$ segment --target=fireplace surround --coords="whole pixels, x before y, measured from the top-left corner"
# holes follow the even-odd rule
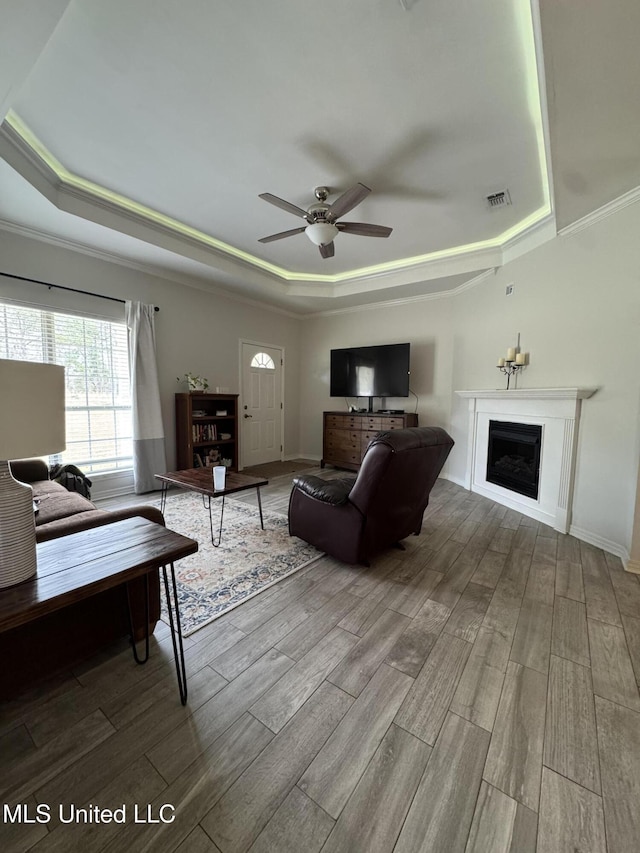
[[[578,434],[582,400],[591,397],[597,388],[570,388],[457,391],[458,395],[469,400],[469,425],[465,487],[546,524],[563,533],[568,533],[570,527],[578,441]],[[487,478],[487,468],[489,461],[489,433],[491,420],[502,427],[506,424],[537,427],[540,434],[538,483],[536,496],[521,494]]]

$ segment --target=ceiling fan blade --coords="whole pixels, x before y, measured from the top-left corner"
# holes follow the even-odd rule
[[[306,218],[308,215],[307,211],[270,193],[264,193],[259,195],[260,198],[280,208],[303,218]]]
[[[334,256],[335,252],[334,242],[333,241],[327,244],[321,245],[320,244],[319,249],[320,253],[323,258],[329,258]]]
[[[259,239],[259,242],[264,243],[268,243],[301,233],[303,233],[306,229],[306,225],[301,227],[297,228],[278,233]]]
[[[389,227],[365,223],[351,222],[340,222],[335,225],[341,232],[363,236],[378,237],[387,237],[391,234],[393,229]]]
[[[325,217],[330,221],[334,221],[354,208],[372,191],[362,183],[358,183],[341,195],[329,208]]]

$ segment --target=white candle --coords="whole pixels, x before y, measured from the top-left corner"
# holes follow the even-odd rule
[[[507,356],[506,360],[511,362],[515,360],[516,354],[516,349],[512,347],[507,349]]]
[[[525,354],[523,353],[517,353],[516,356],[516,364],[520,365],[524,365],[525,363]]]
[[[504,367],[505,363],[505,359],[503,358],[499,358],[497,363],[497,367]]]

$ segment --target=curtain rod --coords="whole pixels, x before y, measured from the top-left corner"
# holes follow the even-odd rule
[[[0,275],[18,280],[29,282],[44,286],[50,289],[54,288],[77,293],[124,304],[126,300],[118,298],[95,293],[89,291],[67,287],[13,274],[0,271]],[[160,310],[158,306],[154,306],[154,311],[158,312]]]

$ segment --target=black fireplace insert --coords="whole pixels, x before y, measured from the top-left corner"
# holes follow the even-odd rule
[[[490,482],[534,499],[538,497],[542,426],[490,420],[486,480]]]

